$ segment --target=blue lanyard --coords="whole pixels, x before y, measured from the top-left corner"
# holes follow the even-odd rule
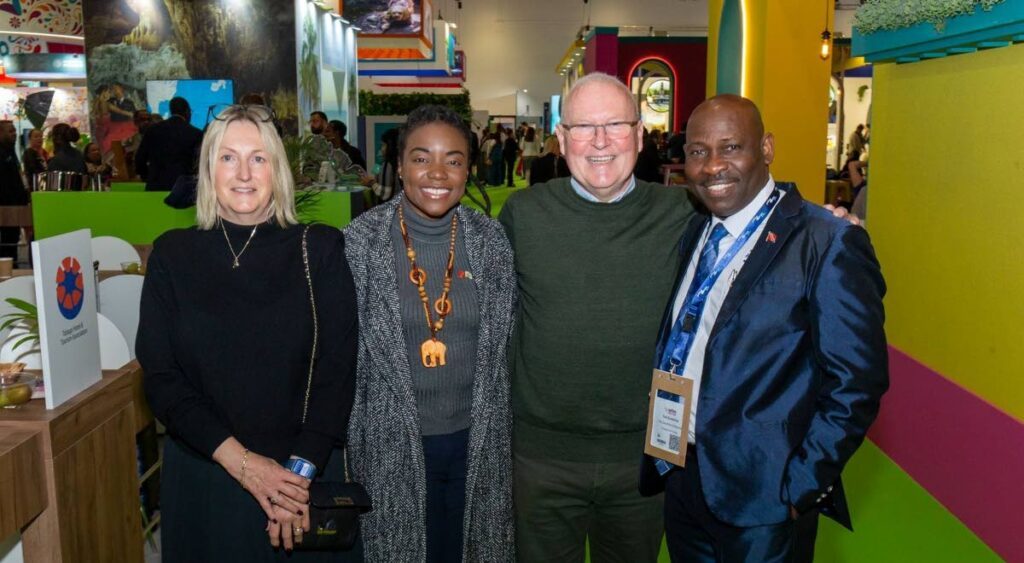
[[[744,245],[765,220],[781,196],[780,190],[774,190],[772,194],[757,212],[731,246],[725,255],[720,258],[710,274],[704,279],[700,286],[683,308],[672,331],[669,343],[674,344],[669,357],[669,371],[674,373],[677,367],[684,365],[696,331],[696,321],[701,317],[708,295],[721,274]]]

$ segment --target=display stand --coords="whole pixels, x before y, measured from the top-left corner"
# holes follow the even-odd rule
[[[42,466],[34,478],[45,485],[47,507],[21,531],[25,562],[143,562],[143,548],[135,435],[153,421],[142,395],[141,384],[142,370],[135,361],[120,369],[104,371],[102,379],[53,410],[46,410],[42,400],[35,400],[17,409],[0,411],[0,436],[17,432],[37,432],[41,438]]]

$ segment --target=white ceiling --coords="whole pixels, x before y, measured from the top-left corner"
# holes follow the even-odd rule
[[[468,67],[466,86],[470,92],[473,108],[496,114],[512,114],[516,103],[516,89],[529,91],[518,95],[519,115],[542,115],[544,101],[561,91],[562,77],[554,70],[582,25],[614,27],[628,25],[662,28],[686,28],[707,31],[707,0],[591,0],[586,4],[581,0],[462,0],[462,10],[457,9],[458,0],[434,0],[435,12],[440,11],[444,18],[458,24],[457,37],[467,55]]]

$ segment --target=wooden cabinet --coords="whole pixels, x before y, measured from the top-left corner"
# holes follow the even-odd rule
[[[136,458],[136,433],[152,421],[141,392],[141,369],[135,361],[118,370],[105,371],[101,380],[57,409],[46,410],[42,400],[35,400],[18,409],[0,411],[0,436],[29,433],[37,434],[41,451],[41,463],[36,477],[46,491],[46,508],[21,531],[25,562],[42,562],[143,562],[143,545],[138,488],[139,482]]]

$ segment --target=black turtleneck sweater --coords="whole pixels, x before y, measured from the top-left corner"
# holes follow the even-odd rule
[[[316,224],[308,230],[308,251],[319,324],[319,345],[305,426],[301,423],[313,334],[312,314],[301,249],[303,225],[281,228],[275,223],[261,223],[245,252],[241,252],[253,228],[226,223],[206,231],[194,228],[169,231],[155,241],[144,284],[136,352],[144,371],[144,388],[152,410],[171,435],[207,458],[230,435],[255,452],[283,462],[293,453],[323,468],[332,446],[343,438],[353,401],[357,342],[357,316],[354,287],[345,257],[342,234],[334,228]],[[233,257],[224,235],[228,234],[241,266],[232,269]]]
[[[418,288],[409,278],[410,267],[398,220],[393,223],[392,234],[399,291],[401,317],[422,435],[426,436],[454,433],[469,427],[472,401],[473,377],[475,373],[479,320],[477,295],[465,248],[462,226],[457,227],[453,276],[449,297],[453,311],[446,317],[443,329],[436,337],[447,346],[446,365],[432,368],[424,368],[420,356],[420,346],[430,335]],[[442,293],[450,246],[450,227],[455,207],[443,217],[434,220],[421,215],[403,198],[404,215],[410,240],[416,253],[417,265],[427,273],[425,287],[434,321],[438,316],[432,305]]]

